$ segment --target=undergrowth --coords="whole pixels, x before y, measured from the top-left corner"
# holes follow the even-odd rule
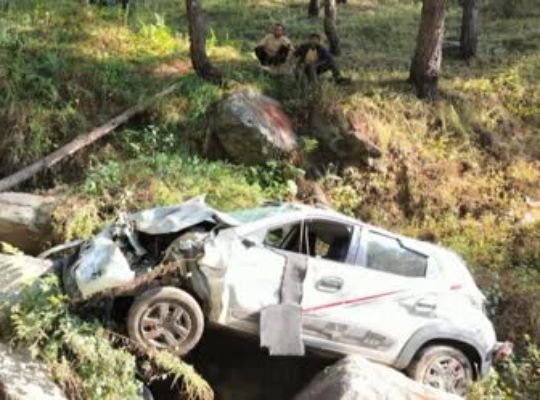
[[[54,379],[58,382],[70,399],[99,400],[142,399],[143,375],[147,383],[166,376],[175,381],[180,380],[182,389],[178,397],[199,400],[208,400],[213,398],[213,392],[204,379],[200,377],[194,369],[177,357],[167,353],[143,353],[132,350],[105,330],[98,320],[83,320],[72,312],[67,297],[61,292],[57,276],[50,275],[40,279],[22,291],[20,300],[12,308],[10,316],[11,324],[11,340],[16,345],[29,349],[32,355],[45,361],[50,366]]]
[[[513,358],[498,365],[498,369],[492,372],[481,382],[475,384],[467,398],[469,400],[527,400],[536,398],[540,390],[540,348],[532,341],[530,337],[526,336],[523,338],[524,348],[520,355]]]
[[[54,211],[55,230],[58,240],[69,240],[88,237],[104,224],[112,222],[116,218],[118,210],[131,211],[179,203],[200,194],[205,194],[207,203],[223,211],[254,206],[266,199],[272,199],[284,191],[283,186],[276,183],[264,190],[253,177],[254,172],[222,162],[209,162],[195,156],[158,153],[151,157],[141,157],[125,161],[110,160],[97,164],[89,170],[87,176],[80,185],[72,189],[72,194],[63,204]]]

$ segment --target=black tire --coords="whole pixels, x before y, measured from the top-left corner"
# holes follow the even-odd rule
[[[465,354],[460,350],[450,346],[440,345],[432,345],[424,348],[417,354],[407,369],[408,376],[417,381],[444,391],[462,396],[466,395],[473,381],[473,370],[471,362]]]
[[[144,385],[142,385],[140,392],[140,394],[142,398],[142,400],[154,400],[154,397],[151,391],[148,386]]]
[[[146,348],[166,349],[179,355],[185,355],[197,345],[201,338],[204,328],[204,316],[200,306],[194,298],[185,291],[172,287],[162,287],[148,290],[137,297],[131,306],[128,313],[127,327],[130,338]]]

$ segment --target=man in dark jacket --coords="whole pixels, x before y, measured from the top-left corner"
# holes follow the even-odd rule
[[[312,33],[309,37],[309,42],[302,44],[295,50],[294,55],[297,59],[297,66],[299,71],[303,69],[309,81],[312,82],[317,80],[318,76],[328,71],[331,71],[336,82],[341,84],[350,83],[349,79],[343,77],[336,63],[334,58],[328,49],[321,45],[321,39],[320,35],[316,33]]]

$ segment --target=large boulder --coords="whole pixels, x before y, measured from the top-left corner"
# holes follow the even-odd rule
[[[298,141],[290,120],[283,110],[279,102],[254,90],[247,89],[232,93],[213,107],[210,114],[211,128],[210,138],[207,149],[211,156],[217,156],[224,157],[234,162],[250,165],[257,165],[294,152],[298,146]]]
[[[293,400],[366,400],[381,399],[404,400],[459,400],[460,397],[443,392],[411,380],[401,373],[391,368],[378,364],[370,362],[359,356],[349,356],[332,365],[316,376],[308,386],[296,396]]]
[[[312,155],[317,163],[332,163],[341,167],[354,166],[365,166],[370,164],[370,159],[379,158],[383,153],[376,143],[377,136],[370,123],[357,115],[351,116],[346,114],[343,110],[338,109],[330,111],[313,110],[310,114],[309,119],[310,136],[314,137],[318,142],[317,151]]]
[[[50,374],[48,368],[42,363],[31,358],[29,354],[11,349],[7,344],[0,343],[0,399],[5,400],[66,400],[67,398],[62,391],[50,378]]]
[[[34,359],[27,353],[13,349],[0,341],[0,400],[62,400],[66,399],[63,393],[50,379],[49,371],[44,364]],[[10,306],[17,298],[23,285],[50,271],[54,265],[51,261],[38,259],[21,255],[6,255],[0,254],[0,336],[5,336],[6,332],[7,314]]]
[[[0,194],[0,242],[6,242],[30,254],[36,254],[50,238],[52,232],[51,219],[51,213],[54,207],[55,199],[51,197],[47,197],[23,193],[6,192]]]

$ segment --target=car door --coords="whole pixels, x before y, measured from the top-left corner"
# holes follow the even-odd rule
[[[394,360],[404,343],[423,323],[422,318],[429,318],[432,313],[431,304],[425,304],[425,308],[421,308],[419,301],[419,293],[425,293],[428,288],[425,277],[427,262],[425,256],[404,249],[397,238],[369,229],[358,228],[361,246],[353,262],[339,262],[309,256],[308,270],[304,284],[304,294],[302,305],[304,312],[304,333],[308,344],[344,353],[358,352],[372,359],[389,364]]]
[[[258,324],[260,311],[267,306],[278,304],[280,300],[280,293],[285,265],[287,261],[286,253],[297,248],[299,235],[301,235],[302,219],[296,218],[282,221],[246,232],[242,231],[235,231],[229,234],[236,236],[226,240],[230,247],[226,254],[227,271],[225,276],[224,305],[225,309],[220,322],[232,327],[256,332]]]

